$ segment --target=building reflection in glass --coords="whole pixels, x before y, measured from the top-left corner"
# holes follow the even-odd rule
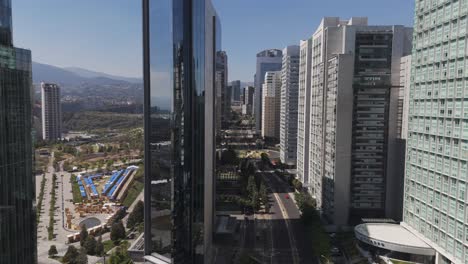
[[[145,202],[145,231],[145,253],[147,260],[151,262],[153,257],[165,263],[210,263],[213,213],[213,195],[215,116],[214,59],[216,51],[220,49],[219,21],[209,0],[143,0],[144,24],[144,40],[145,123]]]

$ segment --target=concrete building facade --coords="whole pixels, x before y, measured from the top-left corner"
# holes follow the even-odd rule
[[[297,154],[297,138],[298,116],[299,70],[299,59],[300,47],[296,45],[294,46],[289,46],[283,49],[283,57],[281,75],[282,82],[280,100],[280,158],[283,163],[294,165],[296,164]]]
[[[262,137],[266,138],[279,139],[280,117],[280,110],[281,88],[282,81],[281,80],[281,71],[276,71],[272,72],[265,72],[265,79],[263,84],[262,101],[262,107],[263,105],[262,114]]]
[[[266,72],[271,71],[281,71],[282,63],[282,51],[277,49],[270,49],[259,52],[256,56],[257,57],[256,64],[256,71],[254,81],[255,90],[254,101],[254,112],[255,126],[257,131],[260,132],[262,128],[262,111],[263,107],[262,96],[264,80]]]
[[[390,196],[402,181],[403,167],[395,157],[404,156],[404,146],[397,140],[401,134],[397,129],[402,125],[397,113],[403,109],[398,103],[400,91],[400,58],[411,53],[411,39],[412,29],[401,26],[369,26],[366,18],[353,18],[345,22],[337,18],[324,18],[311,39],[312,47],[309,152],[309,188],[324,216],[329,222],[338,226],[358,223],[364,217],[386,217],[397,218],[402,205]]]
[[[61,99],[61,93],[60,88],[57,84],[51,83],[47,83],[41,82],[41,94],[42,128],[42,134],[43,140],[49,141],[50,140],[58,140],[62,138],[62,111],[60,97]]]
[[[300,42],[299,79],[298,104],[298,110],[297,155],[296,163],[297,167],[298,177],[305,188],[310,190],[309,171],[309,156],[310,114],[311,84],[312,48],[312,39],[308,39]]]
[[[436,263],[468,263],[468,198],[467,194],[468,166],[468,73],[467,46],[468,2],[452,0],[432,1],[416,1],[414,21],[415,27],[412,60],[412,73],[409,104],[409,117],[405,181],[403,225],[437,251]]]
[[[216,101],[216,127],[218,131],[223,128],[227,118],[227,115],[230,109],[230,102],[231,95],[228,89],[228,57],[226,51],[219,51],[216,53],[215,72],[215,79]]]

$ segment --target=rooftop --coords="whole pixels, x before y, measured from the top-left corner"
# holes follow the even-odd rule
[[[401,225],[384,223],[370,223],[368,224],[362,224],[355,227],[355,233],[357,238],[361,241],[371,245],[393,251],[415,254],[426,255],[435,255],[435,251],[426,243]]]

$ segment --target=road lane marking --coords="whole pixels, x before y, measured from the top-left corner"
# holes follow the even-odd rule
[[[289,240],[290,242],[291,250],[293,258],[293,262],[294,264],[298,264],[299,262],[299,255],[298,257],[297,249],[294,238],[291,232],[291,227],[289,221],[288,216],[285,209],[283,204],[277,193],[273,193],[275,198],[276,199],[279,206],[280,206],[281,212],[287,228]]]

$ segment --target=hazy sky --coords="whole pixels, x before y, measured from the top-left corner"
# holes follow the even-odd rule
[[[141,77],[141,0],[13,0],[13,21],[15,46],[31,49],[34,61],[59,66],[75,66],[122,76]],[[227,51],[229,58],[229,80],[253,81],[255,66],[255,54],[260,50],[272,48],[283,48],[287,45],[298,44],[300,40],[310,37],[323,16],[338,16],[344,18],[355,16],[369,16],[369,24],[389,24],[412,25],[414,0],[328,0],[324,1],[314,0],[212,0],[220,15],[223,31],[223,48]]]

